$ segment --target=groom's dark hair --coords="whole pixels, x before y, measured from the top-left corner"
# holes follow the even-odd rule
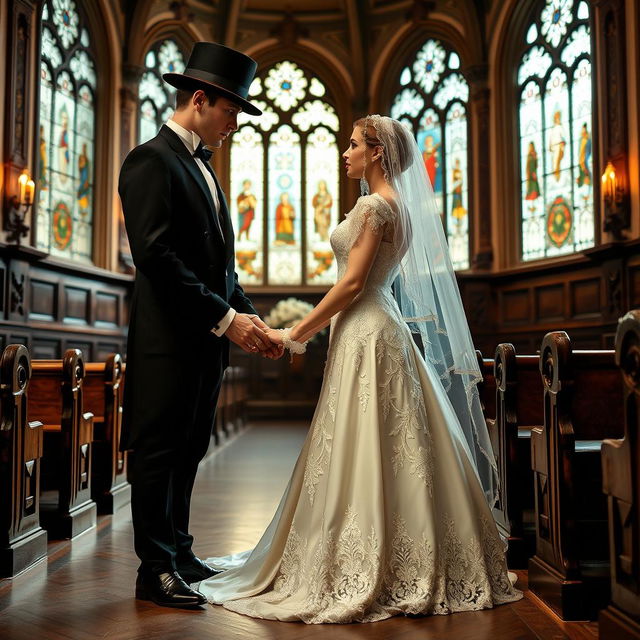
[[[188,106],[191,101],[193,94],[199,89],[203,90],[211,106],[213,106],[218,98],[221,94],[213,88],[205,88],[204,86],[201,86],[191,89],[186,90],[182,89],[177,90],[176,95],[176,110],[179,110]]]

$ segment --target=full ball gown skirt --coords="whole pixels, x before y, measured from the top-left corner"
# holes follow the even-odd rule
[[[333,319],[323,385],[311,428],[273,520],[253,551],[207,560],[210,565],[227,571],[199,584],[208,601],[252,617],[311,623],[372,622],[400,614],[440,614],[481,609],[520,599],[523,595],[509,582],[502,541],[472,464],[468,447],[454,411],[433,367],[423,360],[391,294],[391,280],[399,256],[391,233],[394,213],[384,199],[376,195],[362,197],[332,235],[331,242],[338,261],[339,277],[344,273],[349,250],[366,223],[375,230],[387,229],[363,292]]]

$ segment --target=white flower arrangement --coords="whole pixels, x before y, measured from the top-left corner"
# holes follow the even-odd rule
[[[291,297],[287,299],[280,300],[264,319],[265,323],[273,328],[288,328],[292,327],[300,321],[313,309],[313,305],[298,299]]]

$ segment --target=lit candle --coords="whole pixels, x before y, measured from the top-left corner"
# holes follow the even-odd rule
[[[19,183],[19,203],[22,204],[25,202],[26,187],[29,177],[25,169],[18,179]]]
[[[615,200],[617,183],[616,185],[616,176],[615,169],[611,162],[609,161],[602,176],[603,190],[603,197],[611,201]]]
[[[26,197],[25,204],[32,204],[34,196],[35,188],[35,183],[32,179],[28,179],[26,186]]]

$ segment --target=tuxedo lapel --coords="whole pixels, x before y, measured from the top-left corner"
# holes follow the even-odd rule
[[[226,198],[220,186],[217,176],[212,169],[211,173],[214,179],[216,185],[218,198],[220,205],[220,214],[219,216],[222,227],[224,238],[227,261],[228,261],[233,257],[234,247],[234,234]]]
[[[159,133],[166,139],[170,146],[176,153],[182,164],[201,190],[207,201],[209,206],[208,214],[213,218],[213,224],[221,240],[224,242],[224,237],[220,235],[220,226],[215,219],[216,211],[210,189],[200,169],[184,144],[174,132],[169,127],[163,126]],[[219,197],[221,192],[220,188],[216,179],[216,185]]]

